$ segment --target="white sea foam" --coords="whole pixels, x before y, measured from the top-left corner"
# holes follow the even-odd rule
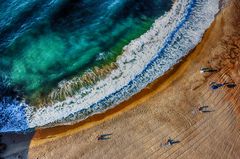
[[[204,32],[210,25],[214,19],[214,17],[219,10],[219,0],[177,0],[170,11],[163,16],[156,20],[151,29],[140,37],[124,47],[124,52],[117,60],[118,69],[112,71],[111,74],[91,87],[80,89],[78,93],[73,97],[69,97],[64,101],[56,103],[54,105],[34,110],[33,107],[27,107],[26,112],[28,127],[31,128],[47,125],[48,124],[53,125],[59,123],[68,122],[85,118],[89,115],[103,111],[127,99],[144,88],[148,84],[163,74],[175,64],[192,49],[194,48],[201,39]]]

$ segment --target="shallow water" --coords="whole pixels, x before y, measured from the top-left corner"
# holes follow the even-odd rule
[[[30,0],[26,1],[20,0],[7,0],[0,4],[0,51],[0,75],[11,85],[11,89],[17,90],[25,96],[31,96],[36,93],[45,94],[58,84],[58,82],[64,79],[69,79],[74,76],[81,74],[94,66],[101,66],[111,62],[115,61],[117,56],[122,53],[122,48],[132,40],[138,37],[149,29],[155,19],[171,8],[172,2],[168,0],[67,0],[63,1],[59,0],[36,0],[34,1]]]

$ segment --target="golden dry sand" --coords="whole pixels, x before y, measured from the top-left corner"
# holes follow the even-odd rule
[[[72,159],[87,158],[96,159],[105,158],[109,159],[118,158],[183,158],[196,159],[209,158],[213,159],[224,158],[230,158],[235,159],[240,158],[240,113],[240,85],[231,89],[224,87],[214,91],[209,88],[209,84],[213,81],[220,82],[233,82],[240,84],[240,4],[239,0],[232,0],[230,4],[217,16],[215,21],[205,34],[201,43],[177,66],[163,77],[157,80],[147,88],[127,101],[112,109],[102,114],[96,115],[80,123],[70,126],[65,126],[42,130],[37,130],[34,136],[29,149],[29,158],[38,159],[44,158],[51,159],[68,158]],[[210,74],[200,74],[199,69],[204,66],[210,66],[219,69],[218,72]],[[160,143],[165,143],[168,137],[181,141],[180,143],[169,147],[162,147]],[[207,105],[215,111],[209,113],[196,113],[196,109],[203,105]],[[106,141],[97,141],[96,137],[103,133],[113,133],[111,139]]]

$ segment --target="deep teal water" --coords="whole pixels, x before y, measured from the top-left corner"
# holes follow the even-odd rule
[[[101,66],[109,63],[115,61],[117,56],[121,54],[122,48],[132,40],[138,37],[149,29],[155,19],[171,8],[172,2],[168,0],[68,0],[62,1],[44,0],[33,0],[29,1],[17,0],[5,0],[0,5],[0,81],[1,89],[9,88],[9,91],[1,91],[3,97],[7,93],[11,94],[17,90],[26,96],[31,96],[34,94],[45,94],[58,84],[58,82],[64,79],[68,79],[76,75],[80,75],[94,66]]]

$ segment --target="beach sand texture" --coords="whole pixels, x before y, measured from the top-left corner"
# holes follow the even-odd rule
[[[199,45],[179,64],[172,69],[163,77],[157,80],[147,88],[127,101],[112,109],[102,114],[98,114],[72,126],[65,126],[42,130],[37,130],[31,142],[28,152],[29,158],[38,159],[81,158],[104,158],[109,159],[118,158],[173,158],[196,159],[209,158],[213,159],[218,158],[229,158],[236,159],[240,157],[240,143],[239,139],[240,135],[240,100],[240,37],[240,5],[239,0],[231,0],[228,6],[219,13],[214,22],[204,35],[203,39]],[[221,83],[226,82],[234,82],[239,85],[232,89],[225,87],[220,88],[214,91],[210,89],[209,85],[212,81]],[[160,147],[161,143],[165,143],[169,137],[180,141],[180,143],[169,147]],[[215,73],[200,74],[199,69],[204,66],[220,69]],[[207,105],[214,111],[210,113],[196,113],[196,109],[203,105]],[[103,133],[112,133],[111,139],[106,141],[98,141],[97,136]]]

